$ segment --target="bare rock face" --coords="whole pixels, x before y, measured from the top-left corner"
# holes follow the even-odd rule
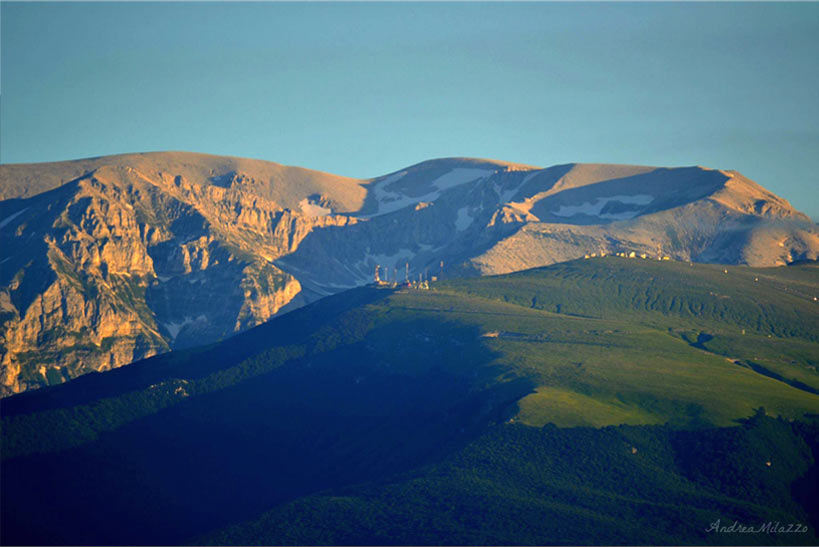
[[[64,381],[85,373],[110,369],[160,352],[213,342],[328,294],[370,282],[377,266],[382,279],[498,274],[579,258],[592,253],[634,253],[683,260],[769,266],[818,257],[819,228],[787,202],[736,172],[694,167],[672,169],[621,165],[561,165],[545,169],[488,160],[456,159],[431,160],[382,177],[363,181],[262,161],[174,152],[115,156],[49,164],[0,166],[0,388],[3,395]]]
[[[333,208],[360,207],[365,193],[358,181],[265,162],[176,153],[123,156],[31,167],[37,173],[47,173],[45,188],[76,173],[79,162],[84,172],[72,180],[25,199],[13,198],[0,202],[2,254],[0,265],[0,389],[4,395],[63,381],[91,371],[108,370],[163,351],[212,342],[269,319],[297,297],[302,289],[297,279],[271,262],[296,247],[316,227],[348,225],[356,219],[332,213]],[[315,217],[301,213],[302,192],[323,197],[325,215]],[[26,170],[21,166],[2,166],[1,183],[7,192],[14,190],[14,177]],[[294,182],[304,188],[287,188]],[[32,194],[26,186],[23,196]]]

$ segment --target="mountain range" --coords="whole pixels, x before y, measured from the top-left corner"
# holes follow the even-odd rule
[[[257,160],[177,152],[120,155],[45,164],[0,165],[0,342],[3,396],[61,382],[94,371],[108,370],[159,353],[218,341],[320,298],[372,282],[377,267],[382,280],[449,278],[504,274],[594,255],[629,253],[680,261],[771,266],[818,258],[819,228],[785,201],[737,172],[699,167],[663,168],[623,165],[569,164],[543,168],[491,160],[452,158],[427,161],[383,176],[361,180]]]

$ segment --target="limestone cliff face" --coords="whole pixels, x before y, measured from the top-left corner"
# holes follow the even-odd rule
[[[25,199],[0,201],[3,252],[0,264],[0,394],[5,395],[67,380],[91,371],[108,370],[169,349],[209,343],[269,319],[299,296],[302,287],[296,279],[271,262],[293,249],[316,227],[344,226],[356,220],[333,214],[313,216],[302,213],[297,204],[307,197],[274,187],[279,179],[265,168],[243,174],[222,158],[203,157],[218,165],[202,167],[199,155],[176,155],[158,160],[139,155],[84,166],[89,170],[61,186]],[[352,199],[344,193],[360,190],[357,184],[342,184],[340,194],[315,198],[339,207]],[[323,186],[320,175],[300,174],[308,191]],[[20,172],[19,166],[5,170],[2,179]],[[273,198],[298,207],[293,211]]]
[[[0,166],[0,392],[5,395],[68,380],[84,373],[118,367],[159,352],[213,342],[317,298],[370,282],[377,266],[382,278],[500,274],[578,258],[591,253],[632,252],[674,259],[765,266],[818,258],[818,227],[787,202],[736,172],[694,167],[672,169],[622,165],[566,164],[545,169],[496,161],[455,158],[428,161],[372,180],[357,180],[263,161],[174,152],[116,156],[50,164]]]

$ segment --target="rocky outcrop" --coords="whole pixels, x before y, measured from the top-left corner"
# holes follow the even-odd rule
[[[160,154],[119,157],[84,165],[91,170],[62,185],[29,198],[0,201],[3,256],[0,263],[0,392],[5,395],[63,381],[88,372],[112,369],[169,349],[209,343],[265,321],[292,302],[302,290],[297,278],[273,265],[272,261],[296,248],[313,229],[347,225],[357,221],[345,215],[330,214],[314,217],[282,205],[272,198],[299,206],[292,189],[276,188],[278,168],[274,163],[244,174],[227,164],[225,174],[207,166],[208,161],[218,164],[225,159],[175,154],[169,159]],[[321,175],[298,169],[297,178],[311,190],[327,190]],[[351,201],[350,190],[341,183],[340,193],[318,198],[331,207]],[[21,171],[20,166],[2,167],[2,183]],[[170,164],[179,167],[169,172],[162,170]],[[333,184],[342,178],[326,175]]]
[[[319,297],[370,282],[377,266],[382,278],[499,274],[579,258],[591,253],[632,252],[681,260],[769,266],[818,257],[819,229],[787,202],[736,172],[694,167],[672,169],[622,165],[567,164],[544,169],[489,160],[455,159],[432,160],[376,179],[363,181],[261,161],[183,153],[154,153],[117,156],[51,164],[0,166],[0,281],[0,391],[5,395],[60,382],[88,372],[118,367],[159,352],[217,341]]]

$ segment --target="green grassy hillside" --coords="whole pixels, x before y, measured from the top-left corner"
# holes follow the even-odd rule
[[[701,533],[702,519],[811,519],[811,508],[798,494],[815,475],[816,436],[805,422],[818,413],[819,305],[811,299],[819,284],[815,265],[762,270],[664,262],[610,258],[580,261],[504,276],[437,283],[429,290],[363,288],[327,298],[218,344],[164,355],[2,401],[2,498],[2,540],[4,544],[123,543],[166,544],[203,539],[244,543],[541,543],[550,538],[562,543],[749,543],[745,537]],[[788,462],[776,468],[759,484],[758,465],[762,456]],[[754,427],[736,425],[760,407],[780,421],[757,416]],[[617,443],[631,437],[638,457],[622,459]],[[347,534],[337,512],[365,520]],[[538,514],[550,515],[567,529],[536,522]],[[393,508],[384,500],[397,496],[410,502]],[[286,526],[304,508],[305,521]],[[762,454],[769,444],[781,452]],[[206,535],[224,528],[228,536]],[[569,456],[560,446],[577,446]],[[659,528],[647,531],[652,518]]]
[[[522,353],[527,362],[538,362],[539,391],[521,402],[521,418],[529,424],[604,425],[623,423],[662,423],[692,414],[722,426],[760,404],[783,416],[798,417],[801,406],[815,413],[816,398],[805,394],[819,393],[819,302],[812,299],[819,294],[819,268],[815,263],[785,268],[756,269],[609,257],[572,262],[503,276],[451,281],[438,287],[441,291],[551,312],[562,318],[561,326],[574,325],[569,339],[560,340],[551,324],[540,331],[541,351],[513,347],[503,353]],[[500,334],[499,339],[515,340],[514,334]],[[797,396],[783,384],[806,392]],[[581,335],[590,333],[594,340],[583,340]],[[573,375],[569,363],[574,363],[578,371]]]

